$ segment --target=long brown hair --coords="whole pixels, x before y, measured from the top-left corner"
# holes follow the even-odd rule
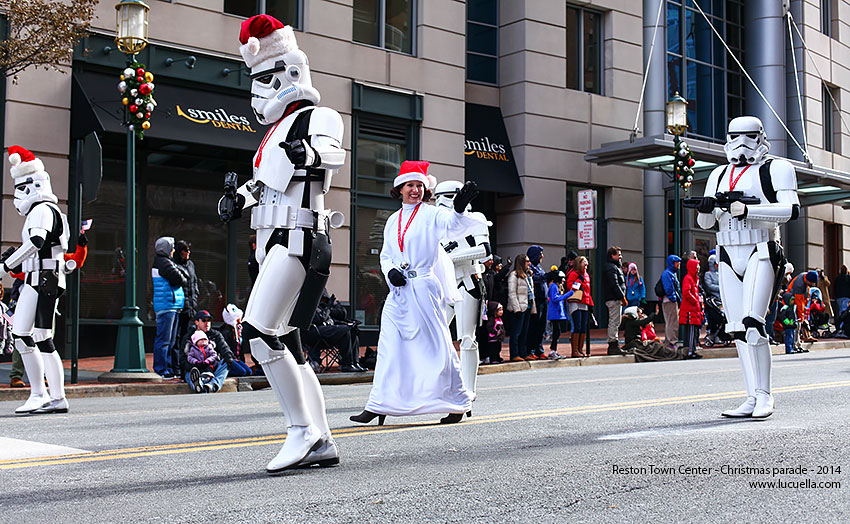
[[[581,275],[587,270],[588,262],[587,258],[583,256],[580,256],[575,259],[573,267],[575,271]],[[584,263],[584,268],[580,271],[579,268],[582,262]]]
[[[528,278],[525,270],[525,263],[529,260],[527,254],[518,254],[515,259],[514,272],[517,277]]]

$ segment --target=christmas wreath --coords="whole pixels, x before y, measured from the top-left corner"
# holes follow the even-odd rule
[[[127,67],[119,77],[118,89],[122,96],[122,102],[127,112],[125,120],[128,124],[130,130],[135,132],[139,139],[143,139],[144,132],[151,127],[150,118],[156,104],[152,94],[154,89],[153,79],[154,75],[150,72],[145,70],[144,65],[134,61],[132,65]]]

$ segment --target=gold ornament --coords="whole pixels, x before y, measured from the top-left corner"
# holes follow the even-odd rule
[[[122,104],[126,106],[129,104],[129,99],[125,97],[123,98],[122,99]]]
[[[149,121],[146,121],[142,123],[142,129],[145,130],[149,129],[151,125]]]
[[[123,81],[125,80],[125,78],[123,74],[120,74],[119,77],[120,80]]]
[[[146,82],[152,82],[154,79],[154,75],[150,72],[146,72],[144,76]]]

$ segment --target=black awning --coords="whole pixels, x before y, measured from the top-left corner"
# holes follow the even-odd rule
[[[155,80],[154,98],[157,104],[151,118],[151,128],[144,133],[147,137],[253,151],[257,150],[266,130],[259,126],[254,119],[250,105],[250,97],[246,94],[241,96],[200,90],[169,84],[168,79],[160,77]],[[126,133],[126,129],[122,126],[123,107],[118,89],[118,72],[114,75],[84,71],[74,75],[105,131]]]
[[[464,147],[466,179],[477,182],[481,190],[511,195],[524,195],[523,190],[500,108],[467,103],[465,111],[466,118]]]

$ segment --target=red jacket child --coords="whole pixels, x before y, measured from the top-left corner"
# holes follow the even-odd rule
[[[699,261],[695,259],[691,259],[687,261],[687,273],[682,282],[682,300],[679,312],[679,324],[700,325],[703,323],[703,311],[698,288],[699,278],[698,274],[699,266]]]
[[[573,285],[577,280],[581,282],[580,290],[583,292],[582,298],[579,302],[585,304],[591,308],[594,304],[591,296],[590,277],[585,268],[580,274],[576,269],[570,271],[567,277],[567,281],[565,287],[566,290],[571,290]]]

